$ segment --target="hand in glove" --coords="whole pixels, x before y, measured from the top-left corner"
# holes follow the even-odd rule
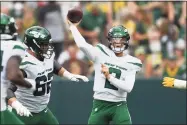
[[[27,117],[32,116],[31,112],[18,101],[16,100],[12,102],[11,107],[15,109],[18,115],[22,116],[26,116]]]
[[[72,74],[67,71],[65,71],[63,75],[64,77],[72,81],[76,81],[77,82],[81,80],[85,81],[83,82],[87,82],[90,80],[85,76]]]
[[[164,87],[168,87],[173,88],[174,86],[174,80],[176,79],[168,77],[164,77],[163,82],[162,83]]]

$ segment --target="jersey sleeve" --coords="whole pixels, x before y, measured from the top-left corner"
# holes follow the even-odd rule
[[[174,88],[183,89],[187,89],[186,86],[187,84],[185,80],[183,80],[175,79],[174,82]]]
[[[26,53],[24,58],[23,58],[21,63],[19,67],[22,71],[23,70],[27,77],[27,78],[31,78],[30,77],[33,71],[30,67],[30,65],[35,65],[37,64],[33,61],[32,61],[31,57],[30,59]]]
[[[132,66],[131,70],[138,72],[142,69],[142,64],[141,60],[137,59],[138,58],[133,58],[132,61],[129,61],[126,63],[131,64],[131,68]]]
[[[88,58],[94,62],[95,62],[99,54],[98,53],[97,49],[91,45],[87,43],[76,27],[77,26],[71,25],[70,28],[71,31],[75,41],[77,45],[80,49],[81,50],[85,53]]]
[[[139,72],[142,68],[142,63],[139,59],[135,64],[136,64],[135,69],[135,70]]]
[[[13,45],[12,52],[12,56],[17,55],[21,57],[22,59],[25,55],[26,50],[25,52],[26,49],[26,46],[25,45],[20,43],[17,43]]]
[[[109,56],[109,54],[106,48],[107,47],[101,44],[97,44],[95,48],[99,51],[97,52],[100,52],[100,56],[102,53],[102,55]]]
[[[112,76],[110,76],[110,80],[109,78],[110,84],[111,84],[120,89],[126,92],[130,93],[134,86],[136,72],[134,71],[132,71],[128,73],[129,74],[125,76],[124,79],[125,80],[121,80],[116,78]]]

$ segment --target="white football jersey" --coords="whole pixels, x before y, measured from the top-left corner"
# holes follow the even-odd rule
[[[18,89],[17,90],[15,93],[16,96],[19,101],[32,112],[36,113],[40,112],[46,108],[49,102],[50,97],[51,83],[52,79],[53,81],[53,77],[54,59],[54,52],[50,59],[46,59],[45,57],[44,61],[39,61],[38,59],[27,52],[20,66],[20,68],[24,70],[26,72],[27,76],[28,79],[32,79],[34,81],[30,83],[37,87],[36,88],[35,90],[21,87],[17,86]]]
[[[142,66],[142,64],[140,60],[127,54],[125,56],[121,57],[117,57],[114,52],[107,47],[101,44],[98,44],[96,47],[99,54],[99,56],[97,56],[96,60],[94,63],[95,74],[94,83],[94,99],[116,102],[121,101],[126,101],[127,96],[127,92],[121,90],[111,84],[110,83],[101,72],[101,64],[105,64],[109,69],[110,74],[111,74],[116,78],[120,80],[125,80],[125,77],[129,74],[136,72],[140,70]]]
[[[10,83],[10,82],[11,81],[7,80],[6,75],[6,66],[9,58],[14,55],[19,55],[20,57],[24,57],[25,53],[25,48],[26,46],[22,43],[18,41],[8,40],[2,40],[1,43],[1,50],[0,48],[1,52],[0,64],[1,76],[1,111],[6,109],[6,104],[5,99],[7,95],[7,89]]]
[[[126,101],[127,96],[127,92],[131,91],[134,85],[136,72],[140,70],[142,66],[142,64],[140,60],[125,53],[123,57],[117,57],[114,52],[107,47],[101,44],[99,44],[95,47],[87,43],[83,37],[80,33],[75,25],[70,25],[70,29],[74,38],[75,42],[77,45],[94,64],[95,73],[94,84],[94,89],[93,87],[94,93],[94,99],[102,100],[112,102]],[[102,64],[104,64],[109,68],[109,72],[112,76],[116,78],[115,80],[113,77],[113,83],[110,83],[101,72],[101,68]],[[127,84],[123,86],[123,82]],[[117,83],[118,84],[120,85],[118,87]],[[127,87],[128,89],[125,88]]]

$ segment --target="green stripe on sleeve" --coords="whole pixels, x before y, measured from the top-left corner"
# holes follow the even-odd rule
[[[25,50],[24,48],[18,45],[16,45],[12,48],[14,49],[18,49]]]
[[[20,64],[21,66],[29,64],[33,65],[37,65],[31,62],[25,61],[27,62],[23,62]]]
[[[130,64],[136,65],[140,67],[142,67],[142,64],[138,63],[128,62],[126,63],[132,63]]]
[[[95,46],[98,47],[105,55],[109,56],[100,45]]]

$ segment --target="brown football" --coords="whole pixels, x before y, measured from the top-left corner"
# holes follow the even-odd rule
[[[77,23],[78,22],[82,19],[83,15],[83,12],[81,8],[79,7],[75,7],[71,8],[68,12],[67,17],[69,20],[70,21],[73,23]]]

